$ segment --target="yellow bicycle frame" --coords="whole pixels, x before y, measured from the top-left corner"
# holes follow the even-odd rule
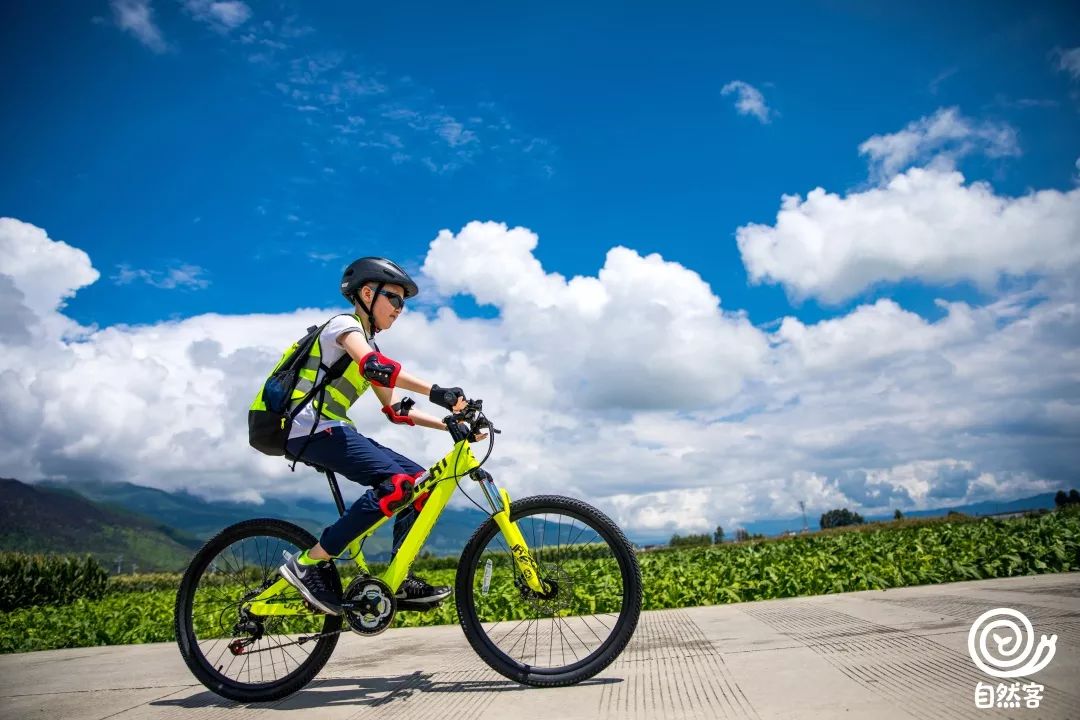
[[[441,460],[418,479],[414,497],[428,490],[430,494],[392,561],[379,577],[394,593],[399,588],[441,513],[449,501],[456,487],[455,479],[466,476],[480,464],[472,453],[467,440],[462,440]],[[539,569],[516,523],[510,520],[510,499],[505,490],[498,489],[489,478],[479,482],[492,511],[492,516],[506,540],[518,569],[529,588],[540,594],[548,592],[550,588],[539,576]],[[300,599],[293,597],[284,600],[274,598],[292,586],[285,580],[280,578],[251,601],[248,608],[252,614],[262,616],[307,614],[311,612]],[[362,542],[392,518],[384,517],[349,543],[338,559],[352,559],[363,574],[371,575],[361,550]],[[394,515],[410,506],[404,504]]]

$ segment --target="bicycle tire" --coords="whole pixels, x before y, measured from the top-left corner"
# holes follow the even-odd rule
[[[285,677],[269,683],[244,683],[230,680],[215,670],[199,648],[194,628],[193,605],[198,582],[211,562],[234,543],[253,537],[274,537],[292,544],[299,548],[309,548],[316,544],[316,539],[303,528],[281,520],[263,518],[243,521],[224,529],[204,544],[191,561],[182,579],[177,595],[174,613],[174,628],[181,655],[190,670],[203,685],[220,696],[240,702],[267,702],[281,699],[305,687],[325,665],[337,644],[340,635],[335,634],[315,640],[316,645],[306,660]],[[341,631],[342,617],[325,615],[321,633]],[[338,594],[340,594],[340,579],[335,571]]]
[[[610,637],[594,652],[595,656],[585,663],[566,671],[541,670],[514,660],[496,646],[482,627],[474,596],[479,561],[484,549],[498,531],[496,523],[490,518],[475,531],[463,550],[456,579],[456,602],[461,627],[470,644],[487,665],[504,676],[523,684],[538,687],[556,687],[572,685],[592,677],[612,663],[625,648],[634,633],[640,616],[643,595],[640,569],[633,547],[616,524],[600,511],[579,500],[561,496],[535,496],[511,502],[510,519],[516,521],[527,515],[537,515],[545,511],[562,513],[581,519],[602,537],[615,554],[623,581],[623,609]]]

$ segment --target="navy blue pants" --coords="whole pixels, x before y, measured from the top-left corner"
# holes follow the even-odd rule
[[[303,447],[302,459],[323,466],[348,479],[371,488],[352,504],[338,520],[323,531],[319,542],[324,550],[333,557],[341,554],[350,542],[384,516],[378,504],[379,499],[393,491],[389,478],[396,474],[414,475],[424,469],[404,456],[360,434],[351,426],[338,426],[315,433],[304,449],[307,435],[290,439],[287,444],[287,454],[294,459]],[[397,514],[394,524],[392,554],[396,553],[416,518],[416,510],[410,506]]]

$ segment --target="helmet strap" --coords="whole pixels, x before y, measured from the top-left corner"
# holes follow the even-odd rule
[[[373,297],[370,308],[364,304],[361,298],[361,293],[362,287],[358,289],[355,295],[356,302],[364,311],[367,317],[369,324],[371,339],[380,329],[376,323],[373,312],[374,306],[377,301],[378,296],[385,284],[384,282],[379,282],[376,287],[373,293]]]

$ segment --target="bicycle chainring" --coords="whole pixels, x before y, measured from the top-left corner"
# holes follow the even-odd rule
[[[360,574],[344,590],[341,604],[342,614],[350,628],[356,633],[364,635],[375,635],[384,631],[393,621],[397,608],[396,600],[393,593],[387,585],[377,578]]]

